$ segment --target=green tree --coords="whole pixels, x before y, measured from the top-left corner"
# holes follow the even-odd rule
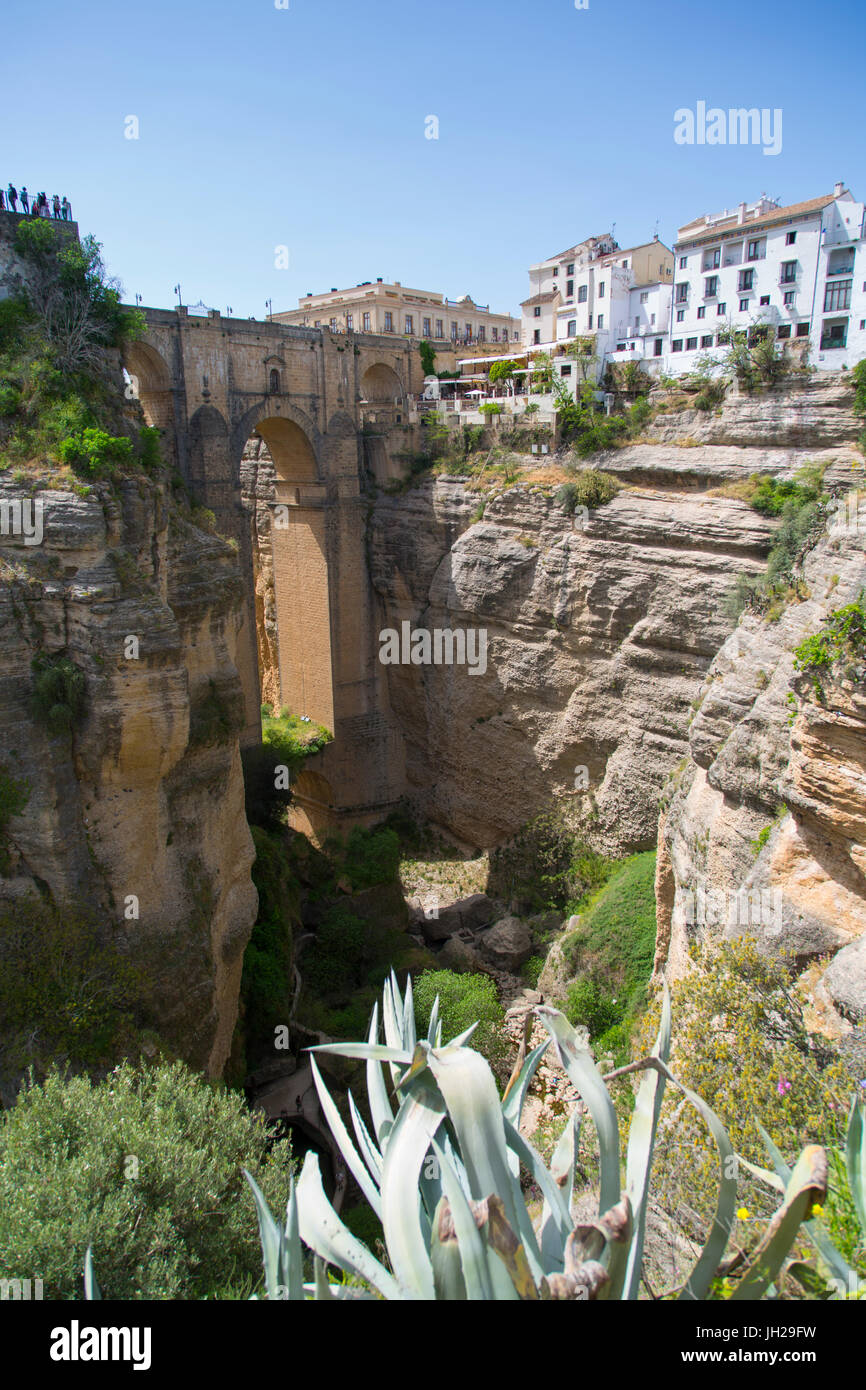
[[[414,982],[415,1013],[419,1032],[426,1036],[434,1001],[438,994],[443,1044],[464,1031],[477,1021],[478,1026],[471,1040],[472,1047],[486,1057],[495,1071],[501,1073],[507,1066],[510,1044],[504,1029],[504,1009],[499,1001],[495,983],[489,976],[475,973],[458,974],[449,970],[425,970]]]
[[[0,1277],[42,1277],[47,1299],[77,1299],[82,1297],[82,1271],[87,1247],[92,1247],[95,1268],[106,1299],[196,1299],[214,1295],[246,1297],[261,1278],[262,1269],[251,1196],[241,1171],[246,1167],[270,1196],[275,1208],[285,1210],[291,1170],[289,1147],[283,1142],[271,1148],[262,1122],[249,1114],[242,1097],[215,1088],[178,1062],[138,1068],[125,1063],[97,1084],[83,1076],[66,1079],[54,1072],[42,1084],[27,1085],[0,1123]]]

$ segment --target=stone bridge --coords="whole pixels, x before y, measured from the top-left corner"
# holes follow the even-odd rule
[[[216,310],[199,317],[183,307],[172,310],[145,309],[146,336],[128,350],[124,362],[148,422],[161,428],[166,456],[177,467],[196,503],[214,511],[220,533],[235,540],[250,596],[238,642],[238,663],[246,700],[245,746],[262,738],[254,573],[254,515],[241,496],[241,460],[250,439],[264,439],[277,475],[271,522],[278,635],[280,703],[334,731],[335,741],[314,759],[316,770],[301,773],[295,791],[295,825],[317,832],[340,822],[373,822],[398,800],[404,788],[402,741],[390,714],[383,670],[379,662],[375,605],[367,567],[365,474],[369,471],[382,480],[395,471],[390,458],[406,445],[414,417],[412,399],[421,392],[423,376],[419,354],[407,340],[226,318]]]

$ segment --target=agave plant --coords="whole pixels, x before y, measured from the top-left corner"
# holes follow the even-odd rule
[[[820,1298],[866,1297],[866,1283],[844,1257],[831,1239],[825,1226],[817,1216],[803,1223],[803,1232],[816,1250],[818,1269],[796,1260],[787,1266],[787,1272],[797,1279],[806,1291]],[[855,1096],[849,1114],[846,1138],[845,1165],[854,1211],[862,1236],[862,1243],[866,1244],[866,1117],[866,1107],[863,1100]],[[774,1190],[784,1192],[792,1179],[791,1171],[782,1155],[765,1130],[758,1124],[761,1136],[773,1164],[774,1172],[767,1171],[740,1158],[745,1167]]]
[[[713,1135],[720,1161],[716,1213],[702,1250],[678,1295],[683,1300],[707,1299],[727,1244],[735,1212],[737,1160],[721,1120],[701,1098],[678,1082],[668,1070],[671,1027],[670,1000],[665,993],[658,1039],[650,1056],[621,1070],[642,1074],[631,1121],[623,1191],[619,1128],[610,1093],[587,1047],[558,1010],[540,1005],[535,1011],[550,1038],[523,1058],[502,1099],[487,1061],[468,1046],[473,1028],[444,1046],[436,1001],[426,1038],[417,1038],[410,980],[403,998],[393,973],[382,993],[383,1042],[375,1007],[366,1043],[334,1043],[311,1050],[365,1061],[371,1134],[350,1092],[351,1135],[313,1060],[313,1073],[322,1109],[350,1171],[383,1228],[388,1267],[346,1228],[325,1194],[316,1154],[307,1154],[297,1187],[293,1183],[284,1227],[275,1221],[253,1179],[247,1175],[256,1203],[268,1297],[290,1299],[363,1297],[402,1300],[635,1300],[641,1283],[653,1149],[665,1087],[672,1084],[697,1108]],[[823,1149],[808,1147],[785,1182],[782,1202],[736,1286],[733,1298],[761,1298],[778,1275],[800,1225],[826,1193],[827,1161]],[[579,1096],[548,1167],[520,1131],[523,1105],[540,1060],[551,1043]],[[599,1205],[596,1220],[576,1223],[572,1208],[580,1126],[587,1112],[597,1130],[599,1151]],[[521,1183],[522,1172],[535,1183],[544,1198],[540,1218],[532,1220]],[[303,1283],[303,1245],[315,1255],[315,1282]],[[351,1282],[334,1282],[326,1267],[340,1269]]]

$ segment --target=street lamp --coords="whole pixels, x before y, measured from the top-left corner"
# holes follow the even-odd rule
[[[266,302],[266,307],[268,311],[268,317],[270,318],[272,314],[272,299],[268,299]]]
[[[178,283],[174,288],[174,292],[178,297],[178,306],[180,307],[182,304],[181,291],[181,287]]]

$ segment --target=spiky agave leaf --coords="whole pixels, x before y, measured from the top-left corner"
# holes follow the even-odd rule
[[[759,1300],[777,1276],[801,1225],[815,1204],[826,1198],[828,1165],[826,1153],[820,1146],[812,1145],[804,1149],[790,1177],[783,1203],[773,1217],[760,1243],[752,1253],[745,1272],[731,1295],[732,1300]]]

